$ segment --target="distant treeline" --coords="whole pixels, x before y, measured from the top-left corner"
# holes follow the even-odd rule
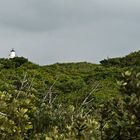
[[[136,52],[134,52],[124,57],[113,58],[105,59],[99,62],[104,66],[107,66],[112,67],[110,66],[119,67],[126,67],[133,66],[134,67],[140,65],[140,51]]]

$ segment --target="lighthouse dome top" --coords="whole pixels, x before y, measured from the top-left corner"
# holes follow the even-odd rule
[[[11,52],[15,52],[15,50],[13,49],[11,49]]]

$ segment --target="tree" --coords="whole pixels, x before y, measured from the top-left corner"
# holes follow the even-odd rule
[[[109,104],[108,102],[108,106],[110,106],[109,111],[110,109],[110,114],[107,121],[107,125],[108,125],[104,130],[105,133],[104,138],[107,140],[119,140],[123,139],[128,140],[139,140],[140,138],[140,73],[138,72],[140,69],[138,68],[130,71],[126,71],[122,76],[122,80],[120,83],[121,88],[120,89],[121,93],[121,97],[116,99],[113,99]]]

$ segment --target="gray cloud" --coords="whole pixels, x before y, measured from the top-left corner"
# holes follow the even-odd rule
[[[97,0],[30,0],[0,0],[0,43],[1,49],[0,53],[1,57],[6,57],[8,52],[10,48],[14,48],[17,50],[18,54],[27,57],[33,61],[37,63],[44,64],[48,64],[57,62],[80,61],[84,61],[97,62],[107,57],[107,56],[112,57],[121,56],[133,51],[140,49],[140,43],[139,39],[140,35],[140,1],[138,0]]]

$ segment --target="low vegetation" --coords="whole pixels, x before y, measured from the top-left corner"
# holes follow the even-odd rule
[[[0,59],[0,139],[3,140],[78,140],[140,140],[140,58],[140,52],[135,52],[125,57],[109,59],[101,61],[101,64],[93,64],[85,62],[79,63],[57,64],[46,66],[40,66],[28,61],[28,59],[22,57],[18,57],[13,59]]]

